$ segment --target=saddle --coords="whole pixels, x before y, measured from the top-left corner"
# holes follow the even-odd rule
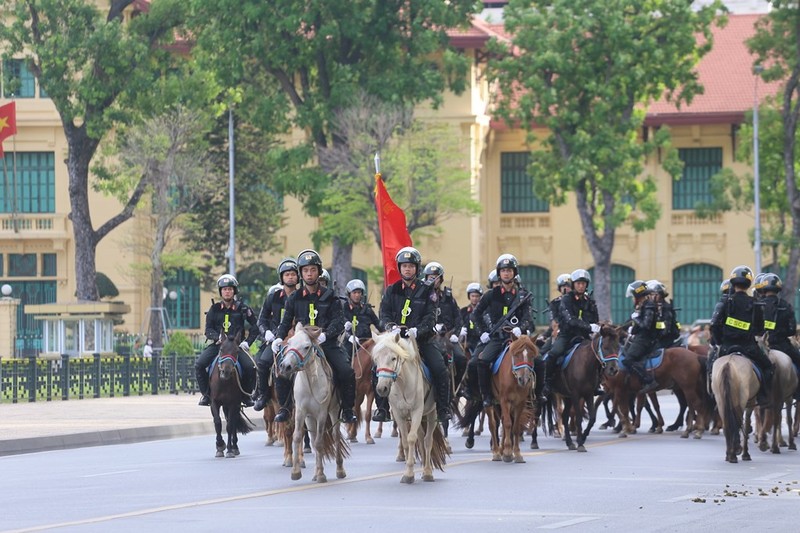
[[[643,361],[644,370],[654,370],[658,368],[663,364],[663,360],[665,349],[663,348],[659,348],[647,356]],[[627,370],[628,366],[625,364],[626,360],[624,353],[621,351],[619,355],[619,365],[623,370]]]
[[[506,343],[501,351],[499,356],[497,357],[492,365],[492,374],[494,375],[498,374],[502,362],[508,351],[510,346],[510,342]]]

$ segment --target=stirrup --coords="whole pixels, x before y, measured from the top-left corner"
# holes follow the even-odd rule
[[[210,406],[210,401],[208,395],[203,394],[200,399],[198,403],[199,406]]]
[[[255,411],[259,411],[263,410],[266,405],[269,401],[266,395],[263,395],[259,396],[255,403],[253,407]]]
[[[381,408],[377,408],[374,412],[372,416],[372,422],[386,422],[391,420],[388,414],[387,410]]]
[[[482,401],[484,409],[485,408],[490,407],[494,404],[493,399],[491,396],[484,396]]]
[[[355,415],[353,408],[346,408],[342,410],[341,420],[345,423],[356,423],[358,419]]]

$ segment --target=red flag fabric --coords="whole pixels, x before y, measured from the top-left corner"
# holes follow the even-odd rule
[[[380,173],[375,176],[376,183],[375,198],[381,243],[384,272],[384,283],[385,287],[399,280],[400,276],[395,263],[396,254],[402,248],[413,244],[407,228],[405,214],[392,200],[386,189]]]
[[[0,157],[3,157],[2,142],[9,137],[16,134],[16,117],[15,102],[10,103],[2,106],[0,106]]]

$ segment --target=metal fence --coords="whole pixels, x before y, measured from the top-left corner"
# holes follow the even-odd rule
[[[108,397],[187,392],[197,392],[194,368],[195,356],[156,355],[152,358],[146,358],[136,355],[122,355],[102,356],[96,354],[90,357],[62,357],[54,359],[46,359],[33,357],[0,360],[0,403],[10,403]]]

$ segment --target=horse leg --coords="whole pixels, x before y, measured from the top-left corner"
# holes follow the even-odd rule
[[[772,412],[773,413],[772,420],[773,425],[772,430],[772,444],[770,450],[772,454],[780,454],[780,439],[781,441],[780,427],[782,423],[782,415],[781,411],[783,406],[781,401],[774,398]]]
[[[433,482],[434,480],[432,461],[432,451],[435,431],[437,430],[438,421],[435,412],[431,415],[428,415],[425,423],[424,440],[424,444],[422,448],[422,461],[423,465],[422,480],[426,482]]]
[[[215,457],[223,457],[224,455],[225,443],[222,437],[222,423],[220,415],[220,406],[216,402],[212,400],[211,409],[216,435],[216,452]]]
[[[622,427],[619,433],[619,438],[626,438],[628,434],[634,434],[635,430],[632,425],[629,416],[630,399],[627,392],[624,389],[624,387],[619,387],[615,392],[613,403],[616,411],[618,415],[619,421]]]
[[[693,413],[693,424],[690,425],[687,420],[687,432],[694,429],[694,439],[701,439],[705,430],[706,424],[706,410],[704,400],[702,395],[706,392],[698,386],[693,390],[689,390],[684,397],[690,409]]]
[[[366,444],[376,444],[371,434],[371,424],[372,408],[374,400],[374,394],[369,387],[371,391],[366,394],[366,409],[364,414],[365,428],[365,440]]]
[[[328,430],[327,424],[328,422],[326,414],[318,414],[318,418],[309,426],[313,429],[308,431],[311,441],[314,445],[315,455],[316,459],[315,464],[315,473],[312,480],[318,483],[323,483],[327,482],[327,478],[324,472],[324,457],[326,454],[322,452],[325,448],[326,433]]]
[[[746,408],[744,423],[742,427],[743,431],[742,456],[742,461],[750,461],[751,459],[748,448],[748,436],[751,431],[751,422],[752,408]]]
[[[295,423],[292,440],[294,451],[292,459],[292,464],[291,479],[295,481],[301,479],[302,475],[301,470],[300,461],[303,451],[303,445],[304,425],[305,413],[302,412],[299,406],[295,405]]]
[[[655,391],[648,393],[648,395],[652,408],[648,408],[648,412],[651,417],[651,427],[649,432],[659,434],[663,433],[664,420],[660,410],[660,405],[658,400],[657,393]]]
[[[309,437],[309,432],[307,429],[304,431],[303,438],[303,444],[304,442],[303,451],[305,453],[312,453],[310,435]]]
[[[591,396],[587,397],[585,402],[589,410],[589,418],[587,422],[585,430],[581,431],[581,425],[582,417],[578,417],[578,445],[577,452],[585,452],[587,451],[584,445],[593,426],[596,420],[596,410],[593,402]]]
[[[789,440],[788,445],[788,450],[796,450],[795,437],[793,432],[792,403],[792,398],[786,401],[786,414],[788,433]]]
[[[495,410],[495,406],[492,406],[485,409],[487,420],[488,418],[488,426],[490,437],[490,447],[492,455],[492,461],[500,461],[501,459],[499,439],[498,418]]]
[[[226,419],[227,441],[226,458],[232,458],[236,457],[238,451],[236,441],[237,439],[236,430],[238,423],[236,419],[239,414],[238,406],[229,405],[226,409]]]
[[[570,424],[570,416],[572,409],[572,399],[570,398],[564,397],[561,418],[563,429],[563,435],[566,445],[569,450],[576,450],[576,447],[572,440],[571,433],[569,430]]]
[[[402,435],[404,429],[398,428],[403,449],[404,448],[406,468],[404,474],[401,478],[401,483],[413,484],[415,480],[414,475],[415,453],[421,421],[420,419],[421,415],[412,416],[411,422],[403,425],[406,432],[405,436]]]

